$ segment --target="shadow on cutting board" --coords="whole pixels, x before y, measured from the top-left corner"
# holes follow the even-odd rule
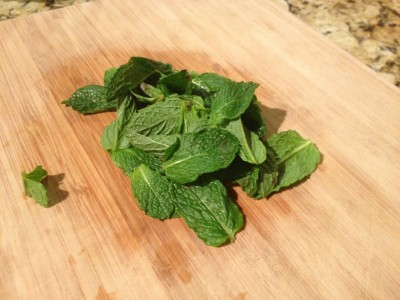
[[[65,173],[58,173],[60,174],[53,175],[49,175],[43,180],[43,184],[47,187],[47,193],[49,200],[49,207],[51,207],[59,203],[67,198],[69,194],[70,193],[66,191],[59,188],[65,176]]]
[[[271,108],[266,106],[261,103],[260,102],[260,106],[263,117],[266,125],[267,133],[267,138],[271,135],[279,132],[279,129],[284,120],[286,115],[286,111],[278,108]]]

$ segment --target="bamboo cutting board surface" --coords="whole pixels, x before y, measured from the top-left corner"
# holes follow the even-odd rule
[[[193,1],[98,1],[0,23],[0,177],[0,299],[9,299],[342,299],[398,299],[400,295],[400,154],[400,90],[382,81],[372,72],[274,4],[263,1]],[[99,143],[102,130],[113,118],[113,113],[83,116],[59,104],[81,85],[101,83],[104,69],[126,63],[131,56],[143,56],[171,63],[177,68],[186,68],[200,72],[213,71],[236,79],[261,83],[256,93],[262,103],[269,133],[290,129],[296,130],[316,143],[323,154],[323,162],[311,178],[294,188],[272,196],[267,200],[253,201],[236,188],[238,203],[247,219],[234,244],[218,248],[207,247],[178,219],[161,222],[145,216],[131,195],[129,180],[112,163]],[[49,171],[49,194],[61,202],[48,209],[43,208],[24,196],[20,173],[31,170],[40,163]]]

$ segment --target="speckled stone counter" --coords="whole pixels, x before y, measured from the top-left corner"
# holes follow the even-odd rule
[[[303,21],[366,64],[387,80],[400,87],[400,0],[338,0],[334,1],[318,0],[269,0],[277,3],[297,16]],[[38,0],[34,1],[24,0],[0,0],[0,20],[4,20],[25,15],[89,1],[91,0]]]
[[[0,0],[0,20],[4,20],[26,15],[39,12],[59,8],[79,3],[88,2],[91,0],[38,0],[34,1],[24,0]]]
[[[349,52],[376,71],[388,80],[400,87],[400,0],[341,0],[337,1],[315,0],[288,0],[289,6],[289,10],[316,30],[329,38],[335,43]]]

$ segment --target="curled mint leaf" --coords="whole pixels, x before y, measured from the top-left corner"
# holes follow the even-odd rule
[[[39,164],[32,172],[28,173],[23,172],[22,175],[23,181],[24,191],[26,195],[32,198],[39,204],[44,207],[49,207],[49,199],[47,194],[47,190],[42,181],[48,174],[46,170]]]

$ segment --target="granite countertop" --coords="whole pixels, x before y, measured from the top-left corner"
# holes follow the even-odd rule
[[[337,0],[333,1],[319,0],[269,0],[277,3],[295,15],[316,30],[327,37],[339,46],[347,51],[374,70],[388,81],[400,87],[400,0]],[[38,0],[34,1],[24,0],[0,0],[0,21],[34,13],[58,8],[89,1],[91,0]]]

